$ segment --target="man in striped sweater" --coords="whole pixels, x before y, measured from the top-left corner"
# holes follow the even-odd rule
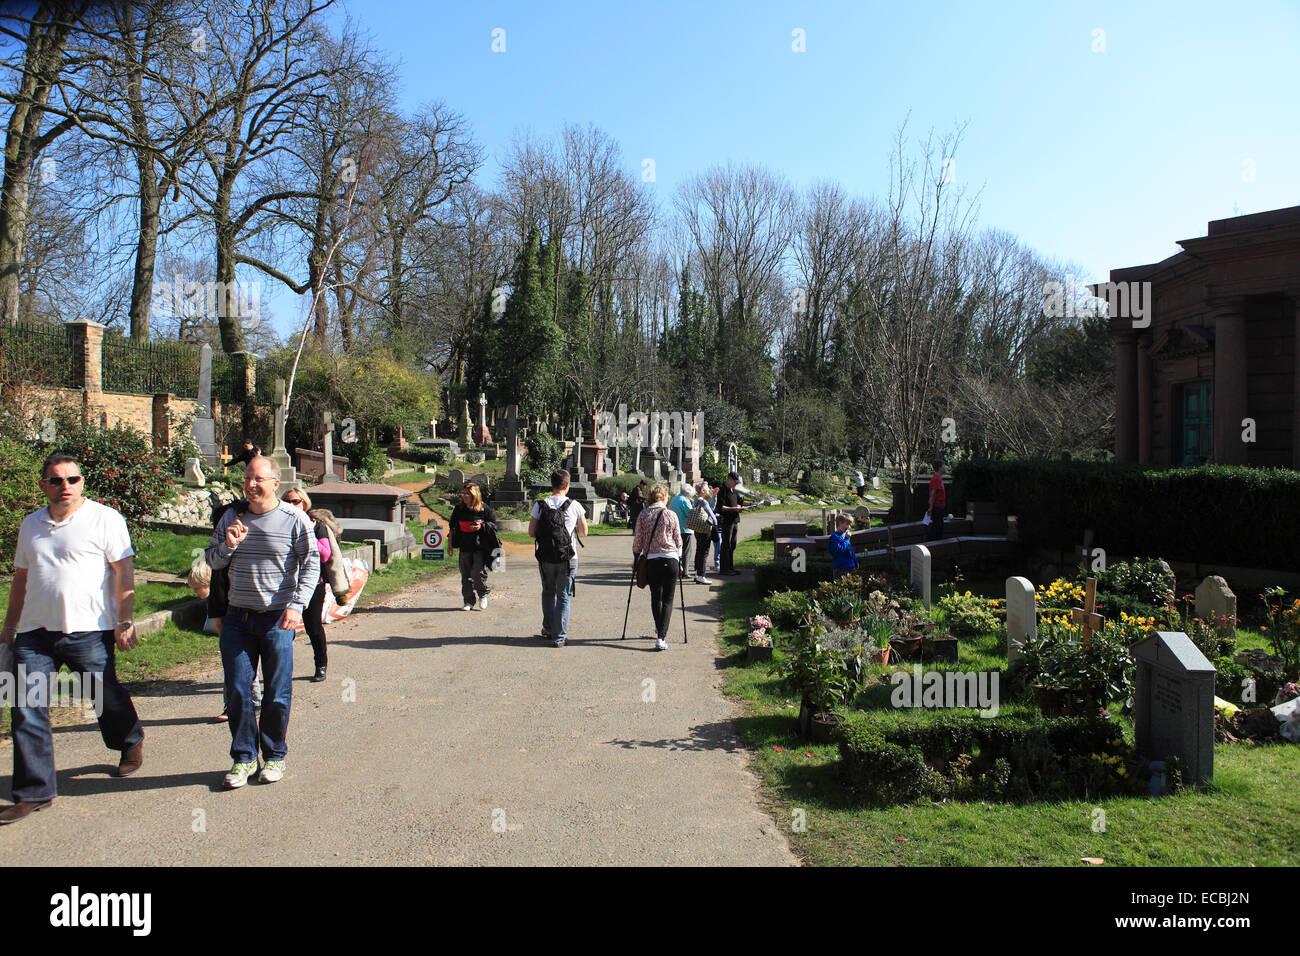
[[[257,456],[247,464],[243,488],[248,508],[229,508],[216,527],[205,557],[212,569],[228,568],[229,585],[228,606],[219,641],[227,696],[234,766],[225,778],[226,788],[241,788],[257,769],[258,740],[264,762],[259,779],[265,784],[280,780],[284,773],[292,684],[292,643],[294,631],[321,575],[311,528],[303,512],[280,501],[276,493],[280,482],[278,466],[269,458]],[[259,659],[262,664],[265,689],[259,728],[251,691]]]

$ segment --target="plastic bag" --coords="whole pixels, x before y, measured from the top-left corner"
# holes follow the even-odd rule
[[[931,523],[931,515],[929,511],[927,511],[924,516],[922,520],[923,525],[928,527]]]
[[[1292,742],[1300,743],[1300,697],[1271,708],[1272,713],[1281,723],[1279,733],[1282,738]]]

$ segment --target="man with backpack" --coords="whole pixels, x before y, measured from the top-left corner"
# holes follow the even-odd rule
[[[586,536],[587,526],[583,507],[567,497],[570,478],[568,470],[558,469],[551,476],[552,495],[535,502],[530,515],[529,535],[535,539],[535,549],[542,585],[542,602],[543,622],[540,637],[551,641],[555,647],[563,647],[566,642],[571,599],[578,563],[576,554],[577,538]]]

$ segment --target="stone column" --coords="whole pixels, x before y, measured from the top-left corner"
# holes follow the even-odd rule
[[[1139,341],[1137,349],[1137,413],[1138,461],[1142,464],[1152,464],[1152,406],[1153,402],[1152,387],[1152,362],[1149,342]]]
[[[1294,342],[1294,360],[1293,367],[1294,371],[1293,402],[1293,467],[1300,470],[1300,290],[1292,290],[1287,296],[1293,311],[1295,337]]]
[[[1247,362],[1244,300],[1237,299],[1217,307],[1214,315],[1216,332],[1212,404],[1213,430],[1213,462],[1225,464],[1247,464],[1248,450],[1242,439],[1242,419],[1247,416]]]
[[[1136,332],[1123,332],[1115,336],[1116,348],[1116,460],[1123,462],[1136,462],[1138,458],[1137,411],[1138,396]]]

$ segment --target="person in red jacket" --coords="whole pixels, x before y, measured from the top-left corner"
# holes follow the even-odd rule
[[[930,521],[926,538],[927,542],[943,538],[943,518],[946,508],[946,491],[943,481],[943,476],[945,468],[942,460],[937,460],[932,463],[934,472],[929,482],[929,502],[928,506]]]

